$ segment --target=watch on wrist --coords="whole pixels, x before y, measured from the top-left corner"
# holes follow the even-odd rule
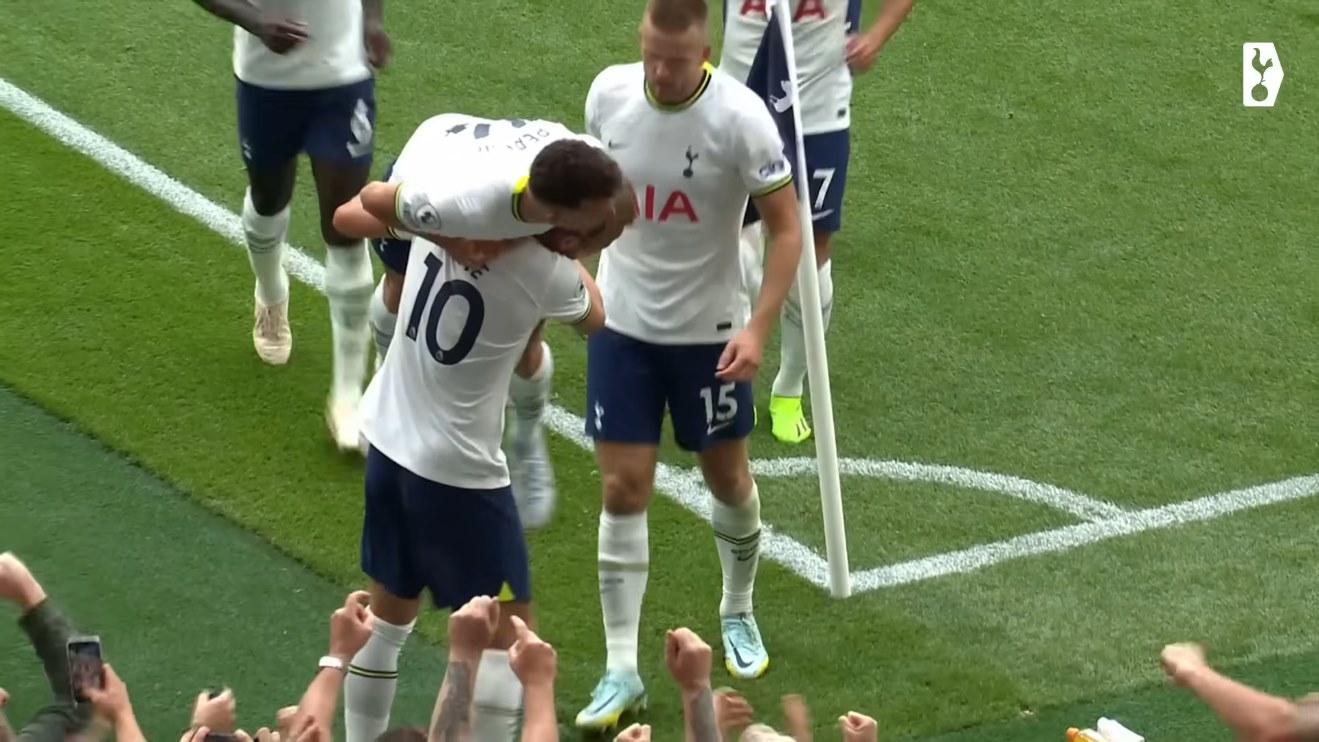
[[[348,665],[342,659],[329,655],[325,655],[318,661],[318,669],[332,669],[337,670],[345,674],[348,672]]]

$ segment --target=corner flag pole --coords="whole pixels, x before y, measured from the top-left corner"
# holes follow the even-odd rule
[[[796,135],[796,171],[799,182],[797,188],[803,235],[803,247],[797,279],[806,345],[812,416],[814,420],[817,462],[831,594],[837,598],[848,598],[851,593],[850,575],[830,382],[829,376],[812,225],[809,180],[802,135],[798,73],[791,30],[791,10],[789,0],[772,0],[770,22],[779,24],[784,46],[792,101],[791,109]]]

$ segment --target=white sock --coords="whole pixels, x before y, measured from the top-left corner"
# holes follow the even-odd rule
[[[379,360],[384,358],[392,341],[397,321],[397,314],[390,312],[384,300],[384,280],[383,276],[373,294],[370,312],[370,322]]]
[[[553,360],[550,348],[546,342],[541,341],[542,358],[540,366],[527,379],[514,374],[510,383],[509,392],[510,400],[517,415],[524,420],[539,423],[549,402],[551,391],[551,383],[553,371]],[[519,429],[535,430],[533,426],[520,426]]]
[[[781,341],[779,369],[772,386],[772,395],[787,397],[801,397],[803,393],[803,383],[807,373],[806,345],[804,335],[804,326],[798,286],[795,282],[784,305],[781,320]],[[827,261],[818,271],[819,290],[825,330],[829,327],[833,303],[833,287],[831,273],[831,261]]]
[[[402,626],[392,625],[376,617],[370,639],[353,659],[345,683],[344,716],[347,742],[371,742],[388,728],[397,682],[398,659],[404,645],[416,622]]]
[[[276,214],[268,216],[260,215],[255,209],[249,189],[245,194],[241,219],[246,238],[249,260],[256,279],[256,296],[265,305],[277,305],[285,303],[288,299],[289,288],[287,275],[282,267],[284,243],[290,218],[290,211],[288,206]]]
[[[350,247],[332,246],[327,245],[325,279],[325,289],[329,301],[332,324],[334,351],[334,378],[332,392],[335,400],[359,401],[365,379],[370,333],[368,318],[374,283],[374,279],[365,241],[361,241]]]
[[[764,246],[762,224],[758,222],[743,228],[741,232],[739,253],[742,279],[743,310],[748,318],[756,306],[763,277]]]
[[[472,719],[472,739],[481,742],[513,742],[517,740],[523,705],[523,688],[511,668],[507,651],[487,650],[482,655],[475,683],[474,698],[474,711]]]
[[[760,553],[761,520],[758,488],[753,480],[750,497],[738,507],[732,507],[714,498],[712,509],[712,522],[723,575],[723,591],[720,607],[721,616],[752,612],[754,585]]]
[[[637,673],[638,638],[642,605],[648,579],[648,525],[646,513],[619,515],[602,512],[600,517],[598,543],[599,581],[607,651],[607,669],[614,672]]]

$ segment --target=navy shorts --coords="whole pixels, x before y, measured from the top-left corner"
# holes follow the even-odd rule
[[[371,242],[373,249],[381,261],[387,268],[400,275],[405,275],[412,241],[386,237],[384,238],[373,238]],[[397,161],[395,159],[386,171],[383,178],[383,182],[388,182]]]
[[[361,568],[366,575],[397,597],[416,600],[428,588],[436,607],[456,610],[476,596],[498,596],[502,602],[531,602],[530,574],[526,544],[511,487],[488,490],[474,490],[448,486],[417,476],[372,447],[367,454],[365,481],[365,509],[361,546]]]
[[[641,341],[606,328],[591,335],[588,342],[586,433],[598,441],[657,445],[660,440],[666,404],[673,423],[675,442],[686,451],[699,452],[721,441],[740,440],[750,435],[754,425],[754,404],[750,382],[727,382],[717,379],[714,371],[727,343],[687,345],[662,345]]]
[[[809,182],[813,225],[815,232],[832,233],[840,232],[843,202],[850,156],[850,133],[848,129],[820,134],[805,136],[804,141],[806,162],[810,175]],[[744,225],[755,223],[760,218],[752,201],[747,208]]]
[[[282,90],[259,87],[237,80],[236,91],[239,139],[244,162],[251,167],[268,168],[283,166],[304,151],[312,159],[338,165],[370,165],[373,156],[376,107],[373,77],[356,83],[327,89]]]

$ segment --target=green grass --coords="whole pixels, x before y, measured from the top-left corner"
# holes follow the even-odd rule
[[[190,502],[163,482],[0,387],[0,460],[5,484],[0,489],[0,548],[18,553],[80,632],[101,635],[104,655],[129,686],[135,710],[151,739],[178,732],[188,724],[191,704],[200,689],[232,686],[239,701],[240,722],[249,730],[272,724],[277,708],[296,703],[328,646],[329,614],[342,603],[345,591],[277,552],[265,541]],[[0,684],[11,693],[10,721],[19,726],[50,699],[39,665],[7,606],[0,613]],[[402,670],[419,679],[400,690],[396,720],[424,725],[444,670],[439,651],[419,645],[404,653]]]
[[[1319,122],[1313,16],[1297,1],[1233,8],[1186,0],[1047,7],[1015,0],[992,7],[922,3],[871,76],[858,79],[846,226],[836,245],[837,308],[829,342],[841,453],[848,456],[945,463],[1032,478],[1139,508],[1311,472],[1316,455],[1319,322],[1314,128]],[[0,261],[10,278],[0,296],[0,380],[341,587],[355,586],[361,464],[335,455],[320,428],[330,357],[324,297],[293,287],[294,362],[282,370],[261,366],[250,350],[250,275],[239,250],[15,119],[0,115],[0,161],[9,179]],[[835,602],[775,564],[764,564],[756,601],[775,661],[770,675],[747,690],[762,709],[784,691],[806,691],[823,721],[851,707],[875,711],[895,737],[947,732],[1079,701],[1123,697],[1159,680],[1154,655],[1166,641],[1202,637],[1228,660],[1309,652],[1316,505],[1304,500],[1179,529],[1155,532]],[[0,73],[221,204],[236,208],[244,185],[233,128],[228,29],[185,2],[90,5],[54,0],[0,23]],[[578,125],[586,84],[604,64],[633,59],[637,4],[576,0],[531,5],[504,0],[472,5],[389,5],[398,58],[380,82],[379,160],[387,163],[419,121],[441,111],[553,117]],[[933,485],[847,478],[848,526],[858,569],[1068,523],[1067,517],[1013,500]],[[562,660],[560,716],[575,714],[603,661],[593,564],[598,485],[590,455],[560,440],[553,449],[564,501],[554,525],[531,542],[542,621]],[[719,574],[708,529],[663,499],[651,513],[653,570],[642,635],[646,681],[663,690],[658,642],[665,628],[686,623],[713,639]],[[1274,40],[1288,72],[1276,109],[1240,107],[1240,42]],[[809,481],[764,480],[766,519],[806,543],[820,545],[818,502]],[[583,387],[582,344],[555,333],[559,403],[578,411]],[[310,189],[296,198],[292,240],[319,254]],[[773,442],[762,428],[752,443],[757,457],[810,454]],[[656,691],[652,721],[676,730],[675,699]],[[214,673],[194,668],[178,673],[183,695]],[[1130,726],[1151,733],[1163,720],[1153,710]],[[248,625],[239,640],[263,647],[261,629]],[[0,519],[0,537],[15,542],[9,519]],[[439,620],[430,617],[423,633],[439,639]]]

